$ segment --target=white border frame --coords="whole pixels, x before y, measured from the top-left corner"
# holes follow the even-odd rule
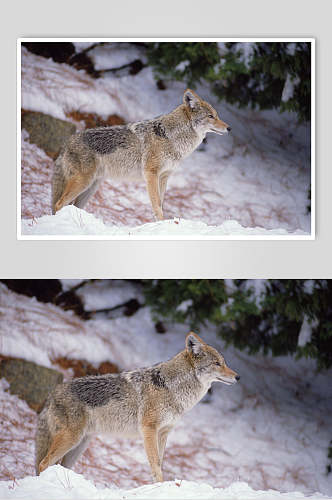
[[[291,38],[275,37],[271,38],[259,37],[244,38],[240,37],[228,37],[222,38],[206,37],[160,38],[156,37],[106,38],[91,37],[87,38],[41,38],[25,38],[17,38],[17,229],[16,234],[18,240],[101,240],[109,241],[124,240],[130,241],[151,240],[155,241],[172,240],[208,241],[217,240],[265,240],[269,241],[280,240],[315,240],[316,222],[316,199],[315,195],[316,187],[315,183],[316,173],[315,163],[316,155],[315,141],[316,137],[315,129],[316,123],[315,95],[316,55],[316,38],[308,37],[303,38],[295,37]],[[163,42],[175,41],[186,42],[256,42],[311,42],[311,166],[311,233],[307,235],[236,235],[211,236],[193,235],[165,236],[167,235],[153,236],[134,235],[126,236],[70,235],[21,235],[21,228],[21,42],[50,42],[52,41],[75,42],[148,42],[152,41]]]

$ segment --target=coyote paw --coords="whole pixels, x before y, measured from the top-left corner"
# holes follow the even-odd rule
[[[155,217],[157,221],[161,221],[164,220],[163,213],[161,210],[159,211],[155,214]]]

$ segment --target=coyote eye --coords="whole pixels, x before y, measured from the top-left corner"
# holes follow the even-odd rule
[[[218,360],[217,362],[216,360],[215,365],[220,366],[221,366],[221,364]]]
[[[208,116],[209,118],[213,118],[215,117],[211,114],[209,114]]]

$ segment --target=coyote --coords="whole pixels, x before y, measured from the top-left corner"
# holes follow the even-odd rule
[[[163,481],[162,465],[167,436],[179,418],[201,400],[215,380],[228,385],[234,384],[240,379],[239,375],[227,366],[223,356],[194,333],[190,332],[186,335],[185,349],[169,360],[149,367],[121,373],[78,378],[57,386],[49,396],[39,417],[36,438],[36,475],[43,471],[48,467],[58,462],[70,469],[86,448],[91,438],[98,433],[108,433],[116,436],[135,437],[142,436],[154,481],[158,482]]]
[[[194,91],[187,89],[183,96],[183,103],[168,114],[150,120],[122,125],[89,129],[71,136],[56,161],[52,182],[52,214],[56,213],[64,206],[70,204],[83,208],[89,199],[96,191],[101,181],[106,178],[122,178],[126,180],[136,180],[144,177],[155,218],[159,221],[163,219],[163,204],[168,178],[181,160],[193,152],[203,140],[207,132],[214,132],[221,135],[230,132],[231,128],[219,118],[215,109],[208,103],[200,98]]]

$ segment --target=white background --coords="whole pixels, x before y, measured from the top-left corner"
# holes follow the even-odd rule
[[[96,0],[90,3],[58,0],[54,2],[34,1],[8,4],[2,20],[1,38],[1,142],[4,152],[1,168],[0,199],[1,241],[0,277],[23,278],[87,277],[91,278],[182,277],[238,278],[242,277],[309,278],[332,278],[331,257],[332,252],[331,223],[332,206],[330,193],[332,176],[330,147],[331,137],[331,15],[328,2],[321,1],[315,2],[300,0],[271,2],[238,0],[232,1],[208,0],[204,2],[170,0],[163,2],[142,0],[135,2],[124,0],[120,2]],[[316,37],[316,241],[55,241],[16,241],[16,38],[21,37],[39,37],[45,37],[202,37],[276,37]]]

